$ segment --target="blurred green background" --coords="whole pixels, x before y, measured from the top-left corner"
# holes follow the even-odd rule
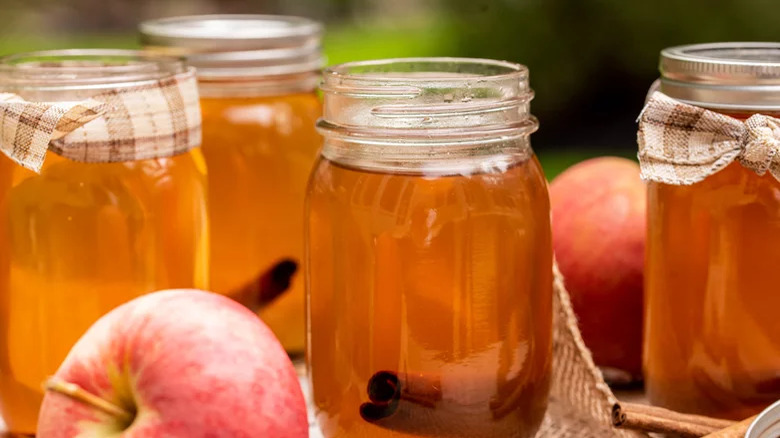
[[[329,62],[404,56],[468,56],[509,60],[528,64],[536,94],[532,109],[541,121],[541,128],[532,140],[549,177],[585,157],[605,154],[635,156],[635,118],[641,108],[647,88],[657,76],[658,51],[665,47],[698,42],[780,40],[780,9],[776,0],[659,0],[636,2],[621,0],[185,0],[0,0],[0,54],[40,49],[75,47],[137,47],[136,24],[144,19],[187,14],[216,13],[272,13],[302,15],[326,22],[327,30],[324,45]]]

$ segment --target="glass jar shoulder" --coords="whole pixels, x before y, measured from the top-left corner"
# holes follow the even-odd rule
[[[315,166],[310,183],[309,193],[310,201],[314,203],[321,201],[348,204],[355,208],[369,208],[373,211],[396,214],[403,213],[410,214],[416,208],[459,210],[463,214],[518,214],[526,216],[545,215],[549,207],[546,181],[539,163],[534,155],[524,160],[512,162],[499,157],[474,161],[471,166],[459,166],[449,171],[441,168],[431,171],[420,170],[403,172],[396,169],[383,171],[374,168],[370,170],[352,167],[321,158]]]
[[[243,166],[239,161],[251,161],[256,158],[262,161],[258,164],[279,161],[285,163],[290,160],[303,161],[310,166],[320,145],[320,139],[314,126],[322,111],[320,100],[314,92],[298,94],[239,98],[202,98],[201,103],[203,122],[203,149],[210,167],[216,168],[218,173],[222,173],[222,167],[234,169]]]
[[[45,178],[59,179],[84,183],[94,183],[100,181],[109,183],[113,180],[125,179],[134,177],[153,181],[158,178],[180,174],[188,174],[192,177],[203,177],[206,173],[206,167],[202,152],[198,147],[174,156],[112,163],[83,162],[71,160],[52,153],[48,154],[39,174],[14,163],[6,157],[0,157],[0,173],[8,173],[12,182],[11,186],[16,186],[28,179]]]
[[[279,95],[236,97],[201,97],[201,108],[204,124],[207,130],[213,126],[217,127],[222,126],[227,127],[236,125],[261,129],[282,123],[286,120],[293,118],[311,121],[312,131],[314,122],[321,114],[321,102],[316,93],[312,92]]]
[[[48,154],[40,173],[36,173],[12,162],[5,157],[0,157],[0,169],[6,181],[5,194],[19,202],[34,205],[36,210],[48,207],[69,205],[74,207],[93,208],[102,205],[112,205],[130,212],[139,209],[144,202],[166,192],[174,191],[185,196],[188,190],[202,188],[205,184],[206,168],[203,156],[199,149],[193,149],[177,156],[116,163],[88,163],[73,161],[52,153]]]
[[[725,209],[752,204],[762,205],[775,211],[774,215],[780,217],[780,182],[770,174],[758,175],[735,161],[722,170],[695,184],[684,186],[652,182],[648,183],[650,207],[653,208],[656,204],[672,206],[681,203],[677,208],[689,207],[706,209],[714,213]]]

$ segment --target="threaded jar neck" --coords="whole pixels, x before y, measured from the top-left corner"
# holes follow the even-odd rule
[[[386,161],[386,165],[401,166],[429,165],[435,161],[445,166],[447,160],[500,153],[515,153],[522,149],[525,155],[529,154],[528,136],[538,128],[538,121],[530,114],[530,101],[534,97],[528,81],[528,70],[525,66],[501,61],[461,58],[409,58],[347,63],[326,69],[323,76],[324,114],[317,126],[326,139],[323,154],[328,158],[336,157],[340,161],[359,161],[367,165],[373,160]]]

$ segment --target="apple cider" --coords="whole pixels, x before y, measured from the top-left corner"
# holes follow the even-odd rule
[[[308,357],[316,416],[325,437],[533,437],[545,412],[550,381],[552,313],[552,254],[546,181],[527,140],[537,124],[528,111],[527,69],[499,61],[435,59],[425,60],[395,60],[348,64],[325,71],[325,117],[318,123],[326,140],[321,157],[312,174],[307,201]]]
[[[651,182],[649,189],[650,233],[648,237],[647,326],[650,331],[646,346],[647,391],[652,401],[678,410],[691,411],[735,419],[746,418],[757,413],[780,397],[780,323],[775,312],[780,306],[780,295],[776,293],[780,279],[780,271],[774,268],[774,260],[780,260],[780,183],[772,175],[759,176],[736,162],[720,172],[693,186],[675,186]]]
[[[55,372],[72,346],[91,324],[111,309],[140,295],[166,288],[208,288],[208,239],[206,211],[206,169],[200,149],[191,149],[177,155],[119,162],[79,162],[48,152],[39,174],[25,168],[0,155],[0,412],[9,430],[15,434],[34,434],[44,380]],[[85,66],[62,74],[71,84],[58,83],[57,92],[35,90],[50,83],[39,84],[34,76],[17,94],[28,99],[69,100],[84,98],[84,83],[95,89],[121,89],[126,85],[115,77],[107,77],[105,84],[94,85],[102,67]],[[113,59],[121,55],[126,62],[139,64],[139,72],[132,72],[132,83],[143,83],[144,75],[156,73],[154,61],[111,51]],[[5,91],[0,77],[0,91]],[[43,81],[53,81],[48,75]]]
[[[701,181],[688,185],[677,185],[650,180],[648,188],[648,234],[647,241],[644,363],[647,395],[652,403],[676,410],[738,420],[755,415],[780,397],[780,324],[778,320],[780,272],[775,266],[780,257],[780,181],[769,172],[760,175],[736,161]],[[723,75],[720,83],[701,85],[689,76],[690,83],[675,82],[668,78],[678,72],[677,65],[667,61],[660,89],[666,94],[741,120],[757,113],[780,117],[780,98],[758,85],[757,69]],[[662,58],[686,56],[689,52],[715,67],[737,59],[748,67],[773,68],[775,83],[780,83],[780,45],[744,46],[733,44],[682,47],[662,52]]]
[[[248,285],[258,296],[266,292],[254,286],[263,275],[285,262],[292,262],[295,269],[300,263],[303,250],[303,214],[306,183],[318,149],[319,137],[313,127],[321,112],[319,97],[312,93],[246,98],[202,98],[202,107],[204,124],[203,153],[208,164],[211,237],[211,289],[244,301]],[[260,315],[290,353],[302,352],[304,345],[304,283],[297,275],[290,279],[281,279],[289,289],[260,309]]]
[[[314,125],[321,112],[321,104],[314,90],[322,61],[319,44],[321,25],[299,17],[243,15],[177,17],[146,22],[140,26],[144,42],[150,49],[186,55],[189,63],[198,68],[202,100],[203,124],[203,152],[208,168],[209,211],[211,231],[211,290],[231,297],[255,310],[271,328],[291,355],[300,355],[304,348],[304,289],[300,266],[303,250],[303,213],[306,184],[320,144]]]

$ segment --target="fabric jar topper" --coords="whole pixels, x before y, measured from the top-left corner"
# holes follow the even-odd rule
[[[201,120],[197,82],[194,69],[163,78],[109,89],[81,102],[30,102],[15,94],[0,92],[0,151],[17,163],[36,172],[41,170],[47,151],[51,151],[71,160],[98,163],[122,162],[174,156],[199,146],[201,142]]]
[[[720,113],[680,102],[658,91],[652,93],[639,117],[638,141],[639,149],[638,155],[643,179],[675,185],[689,185],[701,181],[735,161],[760,175],[769,172],[780,181],[780,119],[760,114],[755,114],[743,121]]]

